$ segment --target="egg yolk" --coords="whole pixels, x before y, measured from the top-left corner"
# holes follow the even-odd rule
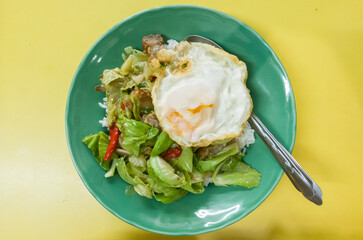
[[[193,114],[198,113],[204,109],[205,108],[213,108],[214,104],[205,105],[203,104],[193,109],[186,109]]]
[[[178,135],[183,136],[183,132],[185,132],[185,130],[189,130],[189,131],[194,129],[188,121],[184,119],[184,118],[179,112],[173,111],[167,118],[167,119],[174,129]]]
[[[173,111],[167,118],[168,121],[179,136],[183,136],[184,134],[182,133],[187,133],[192,134],[194,130],[198,127],[199,122],[203,119],[199,119],[194,126],[187,120],[183,117],[183,115],[176,111]],[[193,115],[202,111],[203,109],[208,108],[213,108],[214,104],[204,105],[206,104],[202,104],[197,107],[192,109],[186,109]]]

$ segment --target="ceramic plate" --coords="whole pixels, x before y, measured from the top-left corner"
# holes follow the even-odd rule
[[[241,21],[219,11],[198,6],[177,5],[154,8],[138,13],[122,21],[102,35],[85,55],[76,72],[69,90],[66,111],[66,131],[69,150],[76,168],[85,185],[91,193],[106,209],[124,221],[142,229],[156,233],[174,235],[194,235],[218,230],[240,220],[252,211],[265,200],[280,180],[283,172],[261,140],[256,135],[256,143],[249,147],[244,160],[263,175],[259,187],[252,189],[246,189],[242,187],[218,187],[211,185],[201,195],[188,194],[185,198],[166,205],[156,201],[138,196],[125,196],[126,184],[118,175],[108,179],[104,178],[105,172],[101,169],[90,151],[81,141],[83,137],[103,130],[98,121],[104,117],[105,111],[97,105],[104,98],[104,93],[94,91],[94,86],[99,85],[99,75],[106,69],[120,67],[122,60],[121,54],[124,48],[130,45],[142,50],[141,40],[143,36],[153,33],[161,33],[168,39],[182,40],[185,36],[195,34],[204,36],[215,41],[227,51],[237,56],[246,63],[249,75],[247,82],[254,104],[254,111],[282,144],[291,152],[293,147],[296,129],[296,112],[293,92],[285,70],[276,55],[266,42],[253,30]]]

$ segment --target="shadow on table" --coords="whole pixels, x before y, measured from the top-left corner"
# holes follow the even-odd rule
[[[131,232],[127,234],[127,239],[130,240],[168,240],[172,239],[179,240],[196,240],[201,239],[197,236],[171,236],[158,234],[144,231],[139,231],[135,232]],[[120,236],[120,240],[122,240],[125,238],[121,237]]]
[[[137,231],[127,232],[127,240],[269,240],[294,239],[301,240],[299,239],[319,240],[342,239],[361,239],[362,235],[357,235],[353,233],[349,236],[345,236],[347,238],[339,238],[344,237],[336,232],[316,231],[316,229],[299,229],[294,231],[282,228],[281,226],[275,225],[270,228],[264,229],[259,229],[259,228],[248,230],[248,231],[236,228],[227,228],[217,231],[200,235],[192,236],[174,236],[162,235],[144,231],[141,230]],[[125,235],[124,231],[122,235],[118,240],[123,240]]]

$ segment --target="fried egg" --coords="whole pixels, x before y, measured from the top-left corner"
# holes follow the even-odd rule
[[[251,114],[252,108],[252,101],[248,90],[245,84],[247,77],[247,69],[245,63],[241,61],[235,56],[224,51],[209,45],[201,43],[191,43],[183,41],[176,46],[174,50],[168,50],[173,56],[172,61],[166,66],[161,75],[156,81],[152,91],[154,110],[162,128],[175,142],[182,146],[189,147],[200,147],[207,146],[214,142],[237,137],[241,135],[247,120]]]

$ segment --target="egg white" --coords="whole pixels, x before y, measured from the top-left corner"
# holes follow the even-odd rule
[[[201,43],[195,43],[181,42],[175,49],[174,58],[172,62],[166,67],[161,77],[157,79],[153,88],[152,93],[154,109],[161,126],[175,142],[182,146],[196,146],[200,147],[209,145],[214,142],[236,137],[240,136],[243,130],[244,126],[252,111],[252,101],[248,90],[245,84],[247,77],[247,70],[246,65],[235,56],[209,45]]]

